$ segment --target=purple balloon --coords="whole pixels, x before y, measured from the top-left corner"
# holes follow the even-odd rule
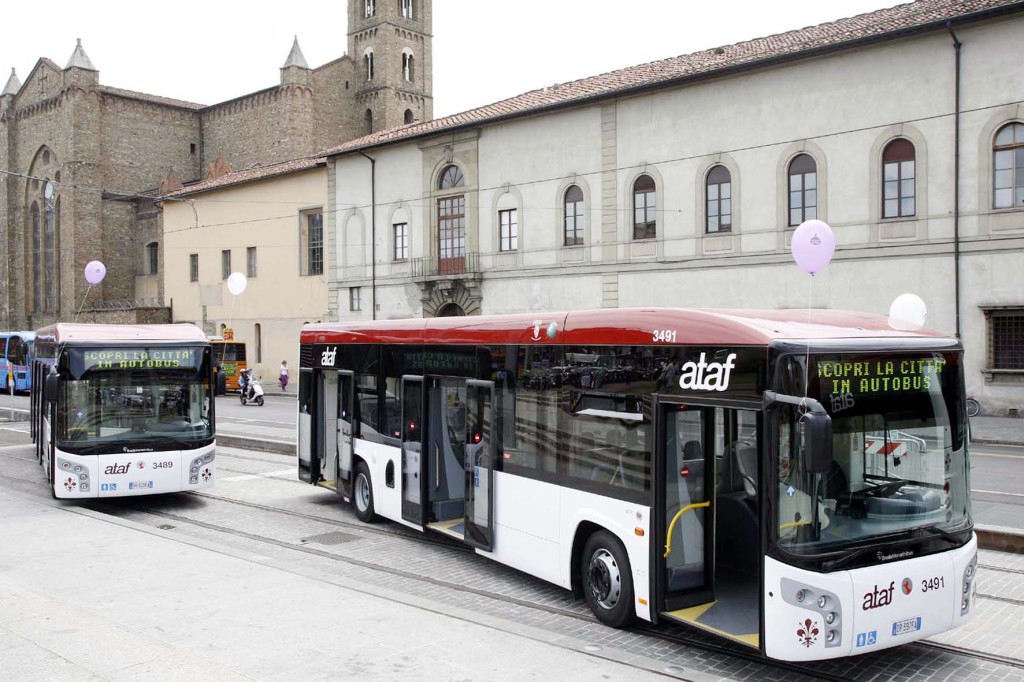
[[[85,278],[88,283],[92,285],[100,283],[104,279],[106,272],[105,264],[97,260],[95,260],[88,263],[85,268]]]
[[[806,272],[813,275],[825,268],[832,259],[835,249],[835,236],[829,225],[819,220],[808,220],[801,224],[794,232],[791,243],[791,252],[798,266]]]

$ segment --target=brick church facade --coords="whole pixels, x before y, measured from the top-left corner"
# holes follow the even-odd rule
[[[162,241],[157,197],[180,186],[226,173],[309,156],[372,131],[432,119],[431,0],[348,0],[348,53],[315,69],[308,66],[296,38],[281,70],[279,85],[209,106],[101,85],[99,72],[79,42],[64,69],[46,57],[39,60],[22,84],[13,71],[0,94],[0,206],[0,241],[8,257],[0,259],[0,328],[34,329],[55,321],[158,322],[170,320],[170,301],[164,300]],[[83,275],[86,263],[100,259],[108,268],[105,279],[91,290]]]

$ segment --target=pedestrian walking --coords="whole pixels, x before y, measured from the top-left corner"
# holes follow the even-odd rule
[[[279,379],[282,391],[285,391],[287,387],[289,376],[289,372],[286,360],[282,360],[280,370]]]

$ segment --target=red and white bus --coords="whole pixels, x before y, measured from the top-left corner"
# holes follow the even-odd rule
[[[605,624],[623,627],[635,619],[687,623],[787,660],[825,659],[891,647],[957,627],[975,611],[977,544],[971,520],[962,349],[958,341],[935,331],[900,331],[878,316],[838,311],[724,311],[665,309],[611,309],[580,312],[305,325],[300,337],[298,468],[301,480],[337,491],[366,522],[380,516],[428,533],[442,533],[474,547],[479,554],[577,592]]]
[[[58,324],[37,331],[31,402],[31,430],[37,454],[54,497],[75,499],[140,495],[212,488],[215,471],[215,427],[210,342],[196,326],[188,324],[142,325]]]

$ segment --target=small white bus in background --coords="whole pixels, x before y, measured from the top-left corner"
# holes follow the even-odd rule
[[[53,497],[74,499],[152,494],[203,489],[213,486],[215,470],[215,425],[210,342],[198,328],[189,324],[145,325],[56,324],[37,331],[31,402],[31,433]]]

